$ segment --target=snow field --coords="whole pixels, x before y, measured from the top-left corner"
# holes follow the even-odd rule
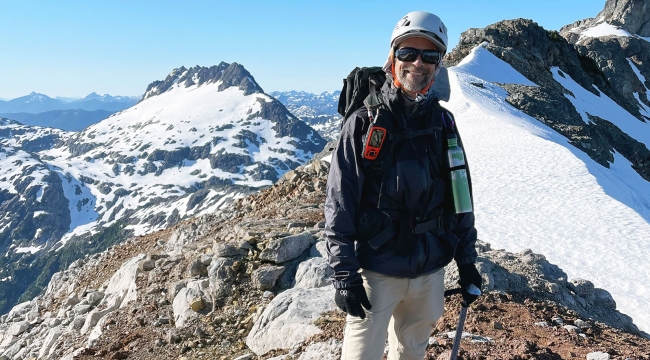
[[[650,290],[647,286],[650,270],[646,264],[650,253],[650,185],[635,172],[625,158],[617,154],[609,169],[598,164],[552,129],[507,104],[504,100],[507,94],[503,89],[484,80],[505,83],[512,75],[505,79],[498,77],[503,73],[501,60],[488,53],[466,61],[473,66],[460,66],[449,69],[452,97],[446,105],[455,115],[465,145],[472,174],[477,228],[480,239],[490,242],[495,247],[517,252],[527,248],[542,254],[565,271],[569,278],[585,278],[612,294],[621,312],[631,315],[639,329],[650,331]],[[571,88],[583,107],[577,109],[592,113],[598,111],[591,99],[577,89]],[[638,131],[631,134],[638,140],[647,134]],[[474,87],[471,82],[483,84],[485,88]],[[620,111],[609,109],[606,115]],[[605,118],[616,124],[615,119]]]

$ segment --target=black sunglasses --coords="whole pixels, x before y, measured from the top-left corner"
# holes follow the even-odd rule
[[[423,62],[431,64],[438,64],[440,60],[440,52],[433,50],[423,50],[407,47],[406,47],[395,50],[395,57],[399,60],[405,62],[412,62],[416,60],[420,54]]]

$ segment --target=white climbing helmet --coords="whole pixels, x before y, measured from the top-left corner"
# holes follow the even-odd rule
[[[439,17],[431,13],[419,11],[409,13],[400,19],[392,32],[391,41],[391,48],[393,49],[401,42],[411,37],[420,37],[425,38],[431,41],[437,46],[439,51],[444,55],[446,53],[448,41],[447,28]]]

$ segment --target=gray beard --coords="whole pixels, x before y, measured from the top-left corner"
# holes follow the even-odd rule
[[[415,69],[411,68],[409,69],[405,69],[400,72],[396,74],[398,81],[401,83],[402,87],[408,91],[414,92],[418,92],[422,90],[433,80],[434,74],[433,72],[429,73],[425,70]],[[423,72],[427,74],[425,78],[420,81],[411,79],[406,76],[407,70],[410,71],[417,70]]]

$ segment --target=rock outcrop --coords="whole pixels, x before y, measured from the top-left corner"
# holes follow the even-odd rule
[[[580,39],[580,31],[602,24],[609,24],[622,29],[632,34],[638,35],[642,37],[650,37],[650,1],[646,0],[607,0],[604,9],[594,18],[590,18],[577,21],[572,24],[563,27],[560,32],[564,36],[571,39],[574,42]]]

